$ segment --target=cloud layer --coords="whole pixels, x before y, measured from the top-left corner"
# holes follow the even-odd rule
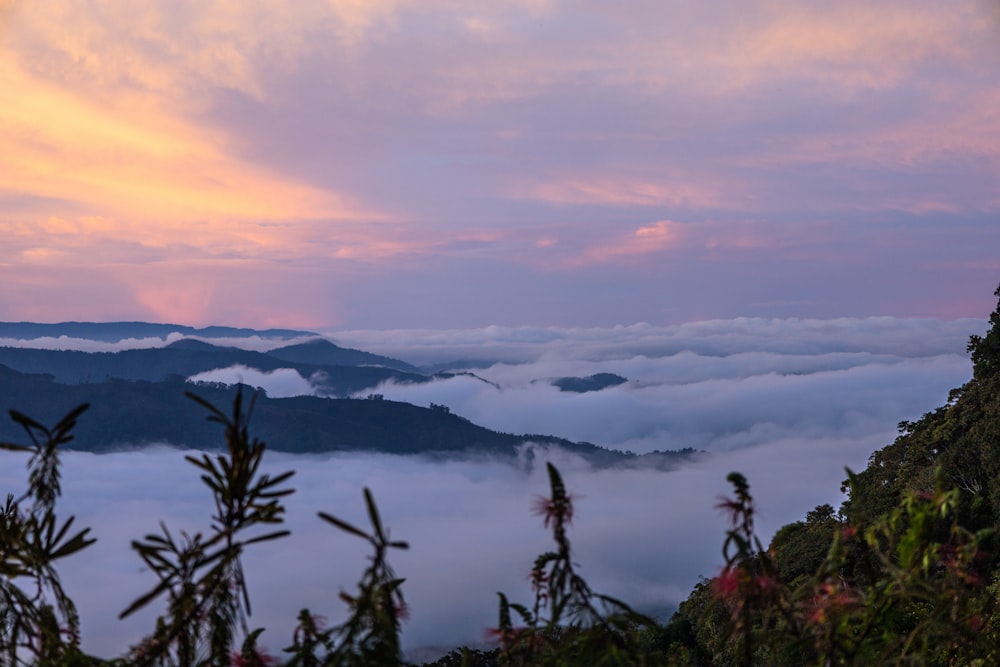
[[[278,650],[289,643],[297,612],[306,605],[335,624],[346,612],[336,593],[354,588],[368,555],[360,541],[318,520],[315,513],[321,509],[361,526],[366,525],[361,489],[370,486],[393,537],[409,541],[410,551],[394,554],[391,562],[402,577],[411,615],[403,634],[407,648],[481,642],[485,628],[496,624],[496,591],[504,591],[514,600],[530,601],[527,578],[534,556],[552,546],[539,519],[530,514],[532,499],[548,492],[544,470],[539,464],[529,471],[487,461],[434,463],[417,459],[364,455],[308,458],[277,454],[269,456],[269,470],[295,469],[294,485],[298,490],[288,501],[291,538],[262,546],[247,555],[246,565],[254,604],[253,627],[268,627],[263,644]],[[761,530],[766,534],[822,502],[836,502],[845,458],[857,466],[878,442],[823,438],[803,447],[801,441],[772,443],[751,454],[725,455],[670,473],[641,469],[596,471],[564,454],[553,457],[578,501],[571,537],[581,571],[594,588],[660,613],[686,596],[699,575],[714,575],[725,521],[713,508],[732,468],[748,474],[761,507]],[[160,606],[119,623],[116,615],[155,582],[129,547],[130,541],[157,530],[162,519],[173,532],[207,530],[211,508],[209,492],[198,482],[196,469],[182,460],[183,451],[161,450],[100,455],[71,453],[64,456],[63,507],[76,516],[79,526],[92,526],[99,543],[61,566],[64,583],[81,608],[84,646],[104,656],[118,655],[152,628]],[[0,478],[3,489],[23,486],[20,466],[5,466]]]
[[[638,452],[686,447],[720,451],[809,436],[862,437],[900,420],[913,405],[938,405],[946,399],[946,389],[964,382],[971,369],[963,353],[968,334],[982,330],[982,321],[971,320],[948,322],[880,318],[863,320],[744,320],[705,322],[665,328],[646,325],[582,330],[493,328],[471,331],[338,332],[337,339],[352,344],[367,336],[371,348],[422,363],[462,358],[480,379],[462,376],[421,385],[384,385],[377,390],[388,398],[423,405],[438,402],[479,424],[505,432],[550,434]],[[617,373],[630,382],[601,391],[582,394],[560,391],[548,381],[561,376],[588,376],[598,373]]]
[[[844,468],[862,469],[872,451],[892,441],[897,421],[915,418],[945,402],[949,389],[967,381],[971,368],[963,352],[968,335],[986,329],[983,320],[938,321],[878,318],[857,320],[741,320],[705,322],[673,327],[642,325],[606,329],[502,328],[442,331],[338,332],[337,342],[355,344],[369,336],[368,349],[427,364],[465,358],[478,374],[501,387],[463,376],[414,387],[384,386],[387,398],[442,403],[474,421],[503,431],[548,433],[636,450],[691,447],[706,449],[710,455],[670,472],[642,469],[597,470],[564,453],[535,449],[534,465],[515,466],[483,459],[446,462],[360,453],[325,456],[268,455],[268,470],[296,469],[295,493],[288,501],[292,538],[258,548],[246,559],[255,610],[253,625],[267,627],[263,642],[274,651],[288,644],[297,611],[305,605],[336,623],[345,613],[336,592],[353,587],[366,562],[361,543],[316,519],[318,509],[364,526],[362,487],[371,487],[394,538],[410,541],[411,549],[392,558],[412,609],[403,637],[408,649],[481,641],[483,629],[496,623],[496,590],[525,602],[530,596],[526,579],[533,557],[549,546],[545,531],[529,510],[534,497],[548,492],[542,461],[551,457],[578,499],[572,538],[577,562],[594,588],[658,612],[682,600],[700,575],[714,575],[726,521],[713,508],[731,470],[744,472],[760,505],[759,529],[764,537],[821,503],[839,503]],[[154,625],[150,613],[119,624],[116,614],[153,583],[129,548],[129,541],[155,530],[162,519],[174,530],[206,530],[210,512],[209,494],[179,450],[154,449],[99,455],[68,452],[64,458],[64,508],[95,529],[99,544],[64,564],[64,579],[81,606],[85,645],[98,653],[115,656]],[[627,384],[587,394],[562,393],[538,379],[614,371],[630,379]],[[0,467],[0,489],[23,488],[23,469],[15,461]],[[254,377],[271,391],[290,385],[284,372]]]

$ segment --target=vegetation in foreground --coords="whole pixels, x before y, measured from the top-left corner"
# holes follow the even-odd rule
[[[573,514],[572,498],[555,467],[548,465],[550,495],[535,506],[553,537],[553,549],[538,556],[532,568],[530,602],[519,604],[500,592],[494,650],[457,649],[432,664],[440,667],[503,665],[1000,665],[997,525],[1000,518],[1000,300],[985,335],[970,338],[973,378],[951,394],[947,404],[913,422],[901,422],[897,441],[873,454],[866,469],[844,481],[848,499],[838,511],[826,504],[779,530],[766,548],[754,532],[755,509],[748,481],[736,472],[729,477],[734,493],[718,505],[731,520],[723,540],[724,567],[715,578],[702,580],[670,621],[662,625],[615,599],[593,591],[576,569],[567,529]],[[273,476],[259,473],[265,445],[248,433],[251,408],[238,392],[230,415],[194,396],[224,429],[226,449],[218,455],[188,456],[215,498],[212,522],[205,534],[175,534],[166,526],[131,545],[154,577],[151,589],[123,610],[122,617],[154,603],[164,609],[148,636],[121,658],[103,661],[80,650],[79,621],[74,604],[61,587],[56,565],[94,542],[88,529],[73,529],[73,518],[59,517],[59,447],[67,443],[86,405],[74,409],[50,429],[14,410],[10,415],[26,432],[30,445],[2,443],[4,449],[30,452],[27,490],[21,497],[8,496],[0,511],[0,663],[11,665],[296,665],[402,665],[399,631],[406,614],[403,582],[389,565],[389,554],[408,545],[390,538],[368,489],[363,494],[371,527],[365,530],[321,511],[318,518],[370,545],[373,555],[355,590],[340,593],[348,614],[341,624],[324,628],[310,610],[302,610],[293,638],[281,657],[264,654],[257,647],[242,557],[245,550],[288,535],[281,527],[292,471]]]

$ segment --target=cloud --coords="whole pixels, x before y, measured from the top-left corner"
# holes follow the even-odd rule
[[[922,409],[945,401],[947,390],[964,382],[970,371],[968,359],[956,354],[927,359],[892,359],[863,354],[781,358],[770,355],[741,354],[713,360],[687,353],[656,361],[644,358],[567,364],[559,369],[554,365],[497,366],[475,372],[501,388],[465,376],[414,386],[386,384],[376,390],[387,398],[425,405],[438,402],[476,423],[504,432],[553,434],[577,441],[583,440],[609,447],[646,451],[687,446],[715,451],[753,446],[784,437],[827,434],[843,437],[887,434],[899,419],[918,417]],[[600,372],[618,373],[633,380],[628,384],[583,394],[560,391],[545,381],[559,371],[580,377]],[[538,382],[526,381],[526,375],[534,375]]]
[[[271,338],[259,336],[233,337],[205,337],[188,335],[178,332],[172,332],[163,337],[127,338],[115,342],[65,336],[52,337],[46,336],[28,339],[0,338],[0,347],[16,347],[33,349],[72,350],[87,352],[115,352],[131,349],[142,349],[161,348],[183,339],[191,339],[198,340],[222,347],[238,347],[245,350],[264,352],[280,347],[306,342],[315,339],[313,335],[291,338]]]
[[[948,390],[965,382],[971,370],[964,349],[968,336],[983,329],[981,320],[941,321],[874,318],[863,320],[741,320],[692,323],[675,327],[636,326],[580,330],[496,327],[465,331],[337,332],[340,343],[357,346],[364,337],[368,348],[417,363],[461,359],[480,379],[463,375],[419,385],[384,384],[376,390],[387,398],[421,405],[442,404],[478,424],[503,432],[549,434],[635,452],[690,447],[716,452],[758,446],[772,441],[807,437],[888,438],[899,420],[914,418],[946,400]],[[549,380],[565,376],[581,377],[608,372],[627,377],[629,383],[584,394],[559,391]]]
[[[227,368],[215,369],[196,374],[188,378],[187,382],[198,383],[220,383],[229,385],[244,384],[256,388],[263,388],[268,396],[276,398],[317,395],[317,390],[310,380],[303,377],[295,369],[283,368],[265,372],[239,364]]]
[[[6,59],[0,67],[0,116],[7,124],[24,129],[17,133],[6,133],[0,148],[0,168],[9,177],[5,187],[42,196],[74,200],[96,215],[129,219],[139,216],[150,222],[155,221],[174,238],[194,220],[212,219],[293,217],[330,218],[357,215],[335,195],[290,182],[257,166],[239,161],[202,130],[149,109],[111,108],[41,82]],[[93,160],[94,154],[110,156],[101,160]]]
[[[591,247],[580,256],[569,260],[568,264],[584,264],[614,261],[627,261],[632,257],[662,252],[676,247],[683,236],[683,226],[671,221],[658,221],[639,227],[630,233],[610,242]]]
[[[325,332],[339,344],[367,349],[381,354],[400,357],[417,364],[430,364],[460,359],[527,363],[544,357],[555,361],[624,359],[639,356],[654,358],[665,357],[688,351],[707,357],[723,357],[741,353],[773,353],[779,355],[810,355],[847,352],[864,352],[914,357],[961,353],[970,335],[983,333],[984,320],[979,318],[939,320],[885,317],[818,319],[745,318],[706,320],[666,326],[641,323],[624,326],[578,328],[530,326],[494,326],[464,329],[338,329]]]
[[[534,556],[549,547],[549,538],[530,508],[533,497],[548,492],[542,460],[554,460],[578,501],[571,534],[576,561],[593,588],[659,613],[685,598],[699,576],[716,573],[726,520],[713,509],[731,470],[743,471],[759,504],[759,529],[765,542],[776,529],[822,503],[838,504],[845,467],[861,470],[872,451],[893,441],[899,420],[913,419],[945,402],[949,390],[968,379],[967,335],[984,331],[983,320],[936,321],[899,319],[775,320],[750,318],[679,325],[573,329],[520,327],[441,331],[338,332],[337,341],[428,364],[457,358],[493,360],[474,371],[502,388],[465,376],[409,387],[383,386],[386,397],[447,404],[460,415],[504,431],[552,433],[637,450],[692,447],[710,450],[710,455],[668,472],[639,468],[598,470],[564,452],[528,446],[519,466],[484,459],[439,461],[361,453],[301,456],[269,452],[267,471],[297,470],[288,507],[292,537],[254,549],[245,560],[255,612],[251,627],[268,627],[262,642],[275,651],[288,644],[298,611],[305,605],[337,624],[345,615],[337,591],[352,589],[367,561],[363,543],[316,519],[319,509],[364,526],[362,487],[371,487],[393,538],[409,541],[412,549],[392,556],[412,612],[403,634],[407,649],[478,642],[496,619],[496,590],[522,602],[531,600],[526,578]],[[137,618],[118,623],[117,614],[154,583],[129,548],[129,541],[156,530],[161,519],[173,530],[206,530],[211,511],[209,494],[179,450],[155,448],[99,455],[70,452],[63,456],[63,506],[100,539],[94,547],[67,561],[61,571],[68,590],[80,602],[84,647],[106,656],[117,655],[153,627],[157,605]],[[214,373],[211,379],[262,384],[271,392],[309,391],[308,381],[291,370],[267,374],[236,368]],[[627,384],[588,394],[559,393],[545,378],[608,371],[629,377]],[[0,490],[24,488],[23,457],[10,456],[0,471]]]
[[[487,461],[428,462],[418,459],[357,454],[328,457],[268,454],[267,471],[298,470],[292,484],[298,491],[288,499],[290,538],[248,550],[245,563],[255,612],[251,626],[268,628],[262,642],[275,651],[288,644],[298,611],[305,606],[336,624],[346,616],[338,590],[352,590],[366,563],[364,544],[315,518],[319,509],[366,527],[361,488],[370,486],[392,537],[410,542],[411,550],[392,554],[391,560],[404,585],[412,616],[403,629],[406,648],[480,642],[485,628],[496,624],[496,590],[504,591],[515,601],[530,602],[527,575],[534,557],[552,545],[540,521],[529,512],[533,497],[548,493],[543,465],[526,470]],[[719,458],[673,473],[638,469],[597,471],[566,455],[555,458],[578,505],[570,535],[580,570],[596,590],[621,597],[641,607],[661,611],[684,598],[699,575],[713,575],[726,521],[713,510],[717,495],[726,492],[724,477],[732,466],[741,466],[760,493],[762,532],[772,531],[782,522],[796,520],[819,502],[838,502],[837,484],[808,485],[842,475],[843,450],[834,457],[805,454],[801,447],[786,445],[760,454],[771,457],[781,454],[780,466]],[[157,531],[161,520],[174,532],[207,530],[211,509],[210,495],[179,450],[155,450],[99,455],[72,453],[64,454],[63,507],[77,516],[77,526],[91,526],[99,543],[61,565],[61,579],[80,607],[84,648],[111,658],[153,628],[162,600],[137,617],[118,622],[117,614],[155,582],[129,547],[130,541]],[[23,474],[17,465],[0,470],[0,488],[22,488]],[[828,441],[822,451],[833,452],[842,442]]]
[[[136,10],[105,2],[83,5],[9,5],[4,14],[0,67],[0,214],[2,315],[9,319],[110,318],[205,322],[214,312],[230,322],[259,326],[259,318],[358,327],[549,323],[565,325],[763,315],[970,315],[955,294],[993,279],[984,268],[930,273],[931,260],[988,262],[997,227],[976,223],[996,209],[998,161],[996,13],[977,1],[958,7],[930,2],[843,3],[806,7],[786,2],[727,3],[711,8],[666,2],[618,6],[522,2],[470,8],[462,2],[334,2],[295,6],[217,0],[186,4],[152,2]],[[745,309],[746,304],[803,303],[806,290],[817,294],[812,306]],[[902,293],[920,293],[926,306],[894,309]],[[424,292],[419,310],[409,292]]]

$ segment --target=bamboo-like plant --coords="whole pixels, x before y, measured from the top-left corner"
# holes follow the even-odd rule
[[[56,513],[56,502],[61,494],[59,467],[59,446],[70,442],[77,418],[89,407],[86,403],[72,410],[51,429],[12,409],[9,416],[25,430],[32,445],[0,443],[0,449],[31,453],[28,463],[28,489],[20,496],[8,495],[0,511],[0,663],[8,665],[31,664],[68,664],[72,660],[84,661],[84,657],[79,648],[79,621],[75,605],[61,585],[55,563],[95,543],[87,528],[72,534],[73,516],[61,522]]]
[[[638,665],[637,647],[633,643],[637,629],[656,622],[613,597],[595,592],[576,570],[566,529],[573,518],[573,497],[568,493],[558,469],[551,463],[546,463],[551,491],[549,497],[538,497],[533,512],[543,518],[544,527],[551,528],[556,550],[541,554],[535,559],[530,578],[535,597],[532,608],[509,601],[506,595],[499,593],[499,621],[494,633],[501,643],[501,659],[508,665]],[[524,625],[516,627],[511,619],[514,611]]]
[[[156,631],[133,649],[131,659],[138,664],[190,666],[197,664],[228,665],[238,628],[247,637],[251,636],[247,620],[251,609],[242,562],[242,552],[250,545],[286,537],[290,531],[281,529],[255,534],[251,529],[283,523],[285,509],[280,500],[294,491],[282,486],[295,472],[287,471],[273,476],[259,472],[266,444],[248,434],[254,399],[243,410],[242,386],[235,396],[231,415],[227,415],[211,404],[193,393],[186,394],[209,411],[208,420],[224,425],[226,452],[216,455],[185,456],[187,460],[202,471],[201,479],[212,492],[215,508],[210,535],[181,533],[179,540],[161,523],[161,532],[132,542],[132,547],[159,581],[153,588],[138,598],[120,614],[123,619],[165,594],[167,601],[167,613],[158,619]]]
[[[387,559],[389,549],[409,549],[408,542],[390,539],[370,490],[366,487],[363,491],[368,517],[373,529],[369,533],[325,512],[318,512],[321,519],[348,533],[366,540],[372,546],[373,554],[354,595],[341,590],[340,598],[349,605],[350,613],[348,619],[331,631],[332,649],[324,664],[333,667],[364,667],[368,665],[382,665],[389,667],[402,664],[402,655],[399,637],[402,620],[407,616],[407,607],[401,588],[404,579],[396,576]]]

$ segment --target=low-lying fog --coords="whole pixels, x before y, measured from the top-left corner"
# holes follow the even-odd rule
[[[334,332],[333,341],[427,366],[463,359],[480,379],[459,376],[422,385],[379,387],[387,399],[443,404],[480,425],[507,432],[551,434],[637,452],[692,447],[711,454],[672,473],[641,469],[597,470],[565,454],[536,451],[538,461],[552,455],[578,501],[571,535],[577,563],[595,590],[621,597],[638,607],[662,612],[683,599],[699,576],[716,573],[725,523],[714,507],[732,469],[745,473],[759,505],[762,538],[823,502],[838,503],[845,466],[861,470],[871,452],[895,438],[896,424],[944,404],[950,389],[966,382],[972,370],[964,349],[969,335],[987,329],[981,320],[938,321],[878,318],[859,320],[732,320],[660,328],[647,325],[587,330],[491,328],[471,331]],[[496,620],[496,591],[523,602],[531,600],[526,578],[534,556],[549,547],[548,536],[529,508],[534,497],[548,492],[542,464],[528,469],[488,460],[440,462],[367,454],[307,456],[268,454],[270,471],[294,469],[296,494],[288,498],[290,539],[259,545],[246,556],[254,610],[251,627],[268,627],[262,642],[275,653],[289,644],[298,609],[307,606],[336,624],[345,614],[336,592],[353,588],[367,561],[362,542],[315,518],[320,509],[365,527],[362,487],[371,487],[394,538],[408,540],[412,549],[391,556],[411,609],[403,635],[407,648],[477,642]],[[69,452],[64,457],[63,512],[76,514],[79,525],[92,527],[99,543],[62,565],[64,581],[81,608],[84,646],[100,655],[115,656],[153,626],[151,613],[120,623],[116,615],[155,582],[129,547],[129,541],[156,530],[161,519],[173,530],[208,530],[211,497],[179,450],[155,449],[100,455]],[[266,388],[271,396],[310,392],[311,384],[292,370],[265,375],[248,369],[221,369],[208,379],[236,379]],[[614,372],[629,379],[625,384],[588,394],[561,393],[546,379]],[[0,470],[0,489],[23,489],[25,471],[10,455]],[[268,342],[256,339],[248,345],[267,350]]]

